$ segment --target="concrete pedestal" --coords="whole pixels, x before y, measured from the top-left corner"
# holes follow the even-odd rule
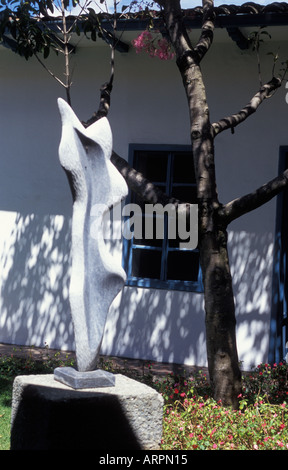
[[[163,399],[156,391],[147,386],[120,374],[115,374],[115,386],[111,387],[75,390],[66,385],[55,380],[53,375],[41,375],[19,376],[14,380],[13,391],[11,427],[11,450],[105,450],[109,451],[128,450],[155,450],[159,449],[162,433]]]

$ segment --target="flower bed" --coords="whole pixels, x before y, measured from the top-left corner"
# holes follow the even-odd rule
[[[188,379],[171,376],[156,383],[158,389],[165,399],[165,410],[163,424],[162,450],[288,450],[288,406],[285,401],[288,397],[288,383],[287,379],[288,369],[286,363],[274,364],[275,365],[262,364],[249,374],[243,375],[243,392],[239,397],[239,410],[233,410],[222,406],[220,402],[215,402],[211,397],[211,388],[206,376],[200,372],[198,376]]]

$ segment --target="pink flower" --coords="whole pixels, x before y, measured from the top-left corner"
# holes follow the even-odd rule
[[[157,41],[157,47],[154,43],[155,40],[150,32],[146,30],[141,33],[137,38],[132,41],[133,46],[134,46],[137,54],[143,51],[147,53],[151,57],[157,57],[161,60],[171,60],[175,55],[171,50],[170,45],[166,39],[162,38]]]

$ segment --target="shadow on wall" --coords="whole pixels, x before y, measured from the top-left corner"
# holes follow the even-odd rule
[[[153,360],[203,366],[207,365],[204,304],[202,294],[127,287],[113,304],[108,317],[102,349],[104,354],[108,354]],[[271,299],[271,280],[273,260],[273,235],[268,233],[262,235],[244,232],[231,232],[229,236],[230,258],[233,280],[237,319],[237,341],[240,360],[246,370],[262,361],[267,361],[269,342]]]
[[[187,364],[196,364],[204,366],[206,362],[206,356],[205,333],[203,328],[204,316],[202,302],[203,304],[203,295],[183,292],[126,287],[122,293],[113,304],[108,316],[102,349],[105,354],[110,354],[165,362]]]
[[[1,286],[0,341],[15,344],[39,346],[43,347],[46,343],[53,348],[71,349],[74,339],[68,303],[68,294],[70,259],[70,223],[63,216],[26,214],[6,213],[2,212],[1,216],[2,222],[6,218],[9,231],[6,226],[6,237],[2,241],[1,272],[0,276]]]
[[[57,215],[42,215],[7,213],[2,212],[0,217],[4,227],[0,234],[1,256],[0,280],[1,286],[0,341],[15,344],[42,346],[46,343],[52,348],[74,350],[74,336],[68,298],[68,293],[70,274],[70,219]],[[206,357],[205,318],[202,294],[174,291],[125,287],[112,304],[107,320],[101,351],[102,354],[203,366],[207,364]],[[245,370],[263,361],[267,362],[269,342],[271,300],[271,285],[273,261],[273,235],[268,233],[262,235],[244,232],[230,232],[229,238],[231,269],[233,278],[237,317],[237,338],[239,357]]]
[[[261,362],[268,362],[271,307],[273,260],[274,237],[272,233],[267,233],[259,234],[242,232],[230,232],[228,241],[230,248],[230,260],[236,306],[237,324],[237,338],[239,357],[246,369],[256,366]]]

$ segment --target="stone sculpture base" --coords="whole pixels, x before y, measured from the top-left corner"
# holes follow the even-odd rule
[[[82,372],[78,371],[71,367],[59,367],[54,370],[54,379],[67,385],[75,389],[97,388],[102,387],[111,387],[115,385],[115,375],[106,371],[100,369],[93,371]]]
[[[115,374],[115,385],[111,387],[75,390],[68,386],[55,380],[53,375],[41,375],[19,376],[15,378],[13,390],[11,429],[11,450],[92,450],[96,451],[143,450],[155,450],[159,449],[162,434],[163,400],[162,396],[150,387],[119,374]]]

